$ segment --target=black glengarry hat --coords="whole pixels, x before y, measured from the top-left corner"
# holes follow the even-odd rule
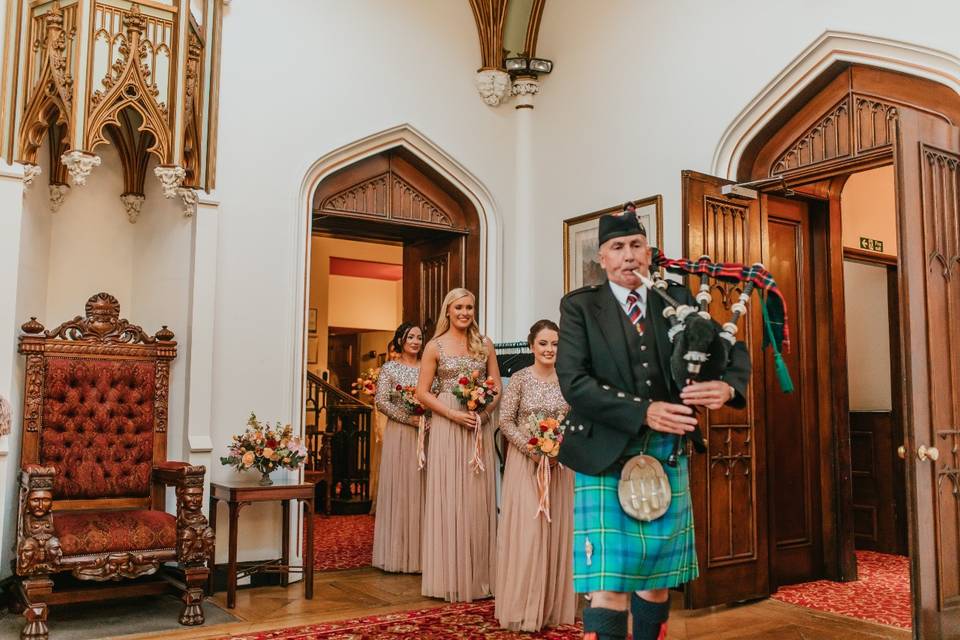
[[[646,237],[647,233],[636,212],[636,205],[632,202],[626,202],[622,212],[603,215],[599,220],[598,239],[598,244],[601,245],[614,238],[640,234]]]

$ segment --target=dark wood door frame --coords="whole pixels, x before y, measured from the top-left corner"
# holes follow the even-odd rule
[[[937,227],[926,218],[946,215],[934,203],[934,198],[944,198],[956,217],[958,190],[923,182],[944,165],[953,173],[960,158],[960,96],[949,87],[918,77],[853,64],[823,84],[815,96],[806,93],[773,118],[748,147],[736,171],[741,180],[778,177],[786,186],[829,201],[831,212],[838,210],[839,189],[836,182],[855,172],[890,164],[896,166],[899,258],[898,265],[899,316],[905,324],[898,345],[904,371],[902,401],[907,458],[907,481],[915,632],[926,638],[960,633],[960,598],[954,592],[946,602],[941,562],[950,563],[946,570],[956,571],[957,549],[938,546],[939,526],[949,526],[949,535],[958,535],[959,526],[938,520],[941,502],[930,480],[957,473],[947,463],[957,458],[949,446],[952,431],[930,418],[934,410],[958,414],[956,399],[932,393],[930,379],[935,357],[940,372],[956,353],[928,345],[931,336],[942,336],[957,311],[943,310],[944,303],[925,294],[928,280],[941,287],[940,274],[927,268],[929,242],[943,242],[944,222]],[[837,442],[835,463],[838,569],[847,580],[855,575],[850,474],[849,437]],[[836,216],[830,215],[831,239],[826,265],[834,282],[842,262]],[[830,399],[836,416],[847,414],[847,385],[840,380]],[[941,444],[941,461],[917,461],[919,445]],[[845,352],[842,316],[834,319],[835,353]],[[842,306],[842,281],[832,301]],[[949,509],[957,510],[956,500],[950,500]],[[941,278],[949,283],[949,272]],[[943,461],[944,449],[950,457]]]

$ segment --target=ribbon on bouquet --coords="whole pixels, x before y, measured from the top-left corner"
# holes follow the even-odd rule
[[[372,416],[374,428],[375,442],[379,443],[383,441],[385,426],[385,421],[381,421],[381,414],[374,402]]]
[[[483,460],[482,420],[479,415],[475,413],[474,416],[476,421],[474,430],[475,434],[474,451],[473,456],[469,462],[469,464],[474,473],[480,473],[485,471]]]
[[[536,471],[536,477],[539,501],[537,511],[534,516],[535,520],[542,512],[548,522],[552,522],[550,515],[550,497],[549,493],[551,478],[551,467],[548,456],[544,454],[540,456]]]
[[[426,416],[422,414],[419,418],[417,440],[417,448],[418,470],[423,470],[426,464],[425,441],[427,427],[426,426]]]

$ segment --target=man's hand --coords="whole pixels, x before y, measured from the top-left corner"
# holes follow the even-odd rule
[[[677,435],[684,435],[693,431],[697,424],[697,419],[693,415],[693,409],[688,406],[659,401],[654,401],[649,406],[646,413],[646,424],[655,431]]]
[[[681,399],[685,405],[702,406],[712,410],[718,409],[722,407],[733,398],[735,393],[732,386],[722,381],[707,381],[694,383],[687,386],[681,391]]]

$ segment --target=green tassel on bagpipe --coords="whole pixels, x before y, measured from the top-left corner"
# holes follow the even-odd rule
[[[774,360],[777,379],[782,391],[787,394],[794,392],[794,386],[787,367],[780,352],[774,350]]]
[[[778,383],[783,393],[788,394],[794,392],[794,386],[788,369],[780,351],[774,338],[773,328],[768,314],[766,302],[761,294],[761,305],[765,333],[768,339],[767,342],[773,352],[775,371]]]

